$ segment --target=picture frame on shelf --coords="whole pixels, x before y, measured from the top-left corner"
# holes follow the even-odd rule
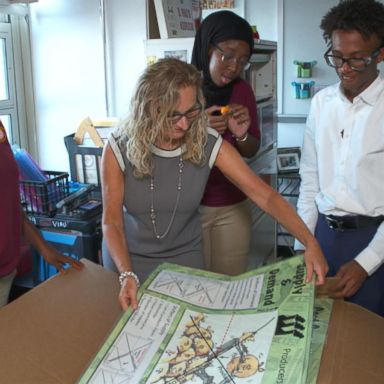
[[[192,7],[193,0],[154,0],[155,11],[156,15],[159,32],[161,39],[188,37],[194,37],[196,33],[196,28],[194,8]]]
[[[295,173],[299,172],[300,167],[301,149],[300,147],[290,147],[286,148],[278,148],[277,159],[277,163],[278,173]]]
[[[186,50],[167,50],[165,51],[164,52],[164,58],[175,58],[182,61],[187,62],[187,55],[188,51]]]

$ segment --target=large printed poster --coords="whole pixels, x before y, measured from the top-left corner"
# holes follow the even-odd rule
[[[149,383],[153,384],[202,383],[290,383],[295,384],[306,383],[312,327],[314,300],[314,284],[305,284],[305,267],[302,255],[234,277],[230,277],[165,263],[153,273],[140,290],[139,310],[126,312],[82,377],[80,383],[104,384],[111,383]]]

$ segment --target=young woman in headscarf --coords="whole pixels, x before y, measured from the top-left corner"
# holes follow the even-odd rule
[[[196,35],[192,55],[192,62],[203,74],[203,91],[206,101],[206,111],[209,121],[209,126],[221,134],[222,138],[235,147],[241,156],[250,158],[255,155],[259,147],[260,132],[258,128],[256,102],[252,87],[239,76],[250,67],[249,60],[254,44],[252,30],[247,21],[230,11],[218,11],[207,16],[203,21]],[[250,206],[245,195],[226,178],[215,166],[212,171],[203,197],[200,210],[202,217],[204,253],[206,268],[212,271],[231,275],[235,275],[246,271],[251,237],[251,217]]]

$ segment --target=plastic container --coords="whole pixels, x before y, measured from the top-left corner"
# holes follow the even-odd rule
[[[101,237],[101,231],[95,232],[89,235],[78,231],[61,229],[61,230],[50,228],[41,228],[41,233],[44,239],[52,245],[59,252],[76,260],[80,260],[81,258],[85,258],[95,263],[100,263]],[[34,261],[34,275],[35,285],[42,282],[58,273],[57,269],[53,266],[47,263],[43,257],[36,253]],[[64,268],[66,268],[70,265],[65,265]]]
[[[301,78],[311,78],[312,76],[313,68],[317,63],[317,61],[305,62],[303,62],[297,61],[295,59],[294,63],[296,66],[296,77]]]
[[[44,182],[49,179],[44,172],[25,149],[20,148],[16,145],[12,145],[12,150],[19,169],[20,177],[23,180],[28,180]]]
[[[313,91],[313,87],[316,83],[314,81],[311,81],[307,82],[292,82],[291,84],[294,86],[295,96],[296,99],[308,99],[312,97]]]

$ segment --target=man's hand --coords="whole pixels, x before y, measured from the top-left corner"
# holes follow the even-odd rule
[[[341,266],[337,273],[334,277],[340,278],[340,281],[333,287],[329,290],[329,293],[332,298],[340,298],[349,297],[355,294],[360,288],[368,277],[367,273],[354,259]]]

